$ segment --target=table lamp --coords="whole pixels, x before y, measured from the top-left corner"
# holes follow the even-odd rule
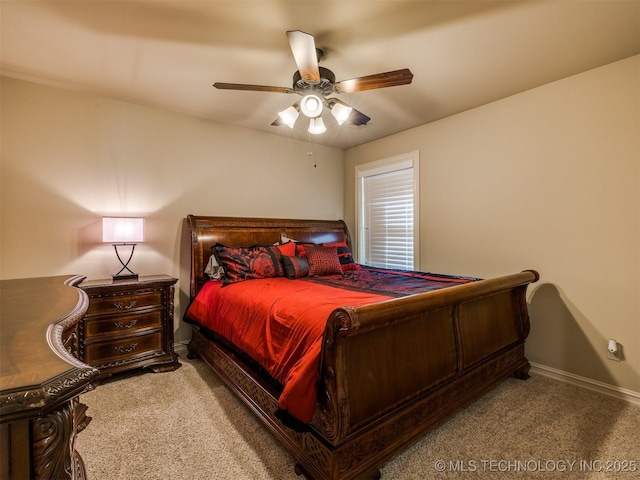
[[[118,259],[122,265],[120,271],[113,275],[113,281],[129,281],[138,279],[138,274],[134,273],[128,266],[133,256],[136,244],[144,241],[144,218],[122,217],[103,217],[103,242],[113,244]],[[127,261],[123,262],[117,247],[127,247],[130,246],[131,250]]]

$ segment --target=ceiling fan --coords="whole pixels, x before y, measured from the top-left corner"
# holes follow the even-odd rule
[[[408,68],[335,82],[334,72],[318,65],[323,55],[322,50],[316,48],[313,35],[298,30],[286,31],[286,33],[298,70],[293,74],[293,88],[217,82],[212,86],[219,89],[223,89],[298,94],[303,98],[278,114],[278,118],[271,124],[275,126],[286,125],[293,128],[301,110],[310,120],[308,131],[313,134],[323,133],[326,129],[321,115],[325,107],[329,109],[340,126],[346,122],[356,125],[366,125],[371,118],[336,98],[328,96],[334,93],[339,94],[349,93],[408,84],[412,81],[413,75]]]

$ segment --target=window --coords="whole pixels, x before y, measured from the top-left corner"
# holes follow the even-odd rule
[[[419,153],[415,151],[408,154],[356,166],[358,213],[358,262],[364,265],[410,270],[417,269],[419,265],[418,248],[418,207]]]

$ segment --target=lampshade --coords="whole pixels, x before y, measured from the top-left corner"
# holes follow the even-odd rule
[[[352,107],[345,105],[346,104],[335,102],[331,108],[331,112],[334,117],[340,126],[348,119],[348,118],[352,111]]]
[[[308,129],[309,133],[314,134],[321,134],[325,132],[326,128],[323,121],[321,117],[316,117],[318,118],[311,118],[310,121]]]
[[[284,110],[278,113],[279,117],[285,124],[291,128],[293,128],[296,121],[299,115],[298,109],[294,106],[291,106]]]
[[[103,242],[112,243],[135,243],[144,241],[144,218],[120,217],[103,217]]]
[[[302,111],[307,117],[312,118],[318,117],[322,113],[323,107],[323,101],[316,95],[311,94],[304,96],[300,103],[300,107]]]

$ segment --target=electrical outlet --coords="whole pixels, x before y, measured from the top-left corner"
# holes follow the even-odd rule
[[[609,339],[607,347],[607,358],[614,361],[621,362],[621,350],[622,346],[612,339]]]

